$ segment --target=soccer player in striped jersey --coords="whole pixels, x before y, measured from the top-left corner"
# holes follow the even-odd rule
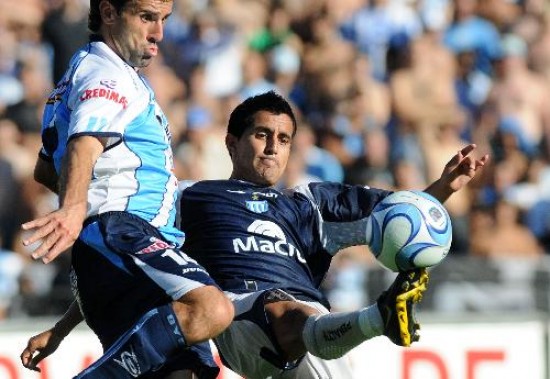
[[[183,368],[205,373],[205,377],[216,377],[218,369],[212,358],[208,340],[222,331],[232,320],[233,306],[203,268],[179,250],[185,235],[174,226],[178,183],[173,173],[173,161],[167,119],[157,103],[153,91],[138,70],[149,64],[158,52],[158,43],[162,40],[164,23],[173,10],[173,0],[91,0],[89,17],[90,41],[74,55],[65,74],[49,97],[43,114],[42,137],[43,144],[35,169],[35,179],[59,194],[59,209],[23,225],[31,234],[23,242],[26,246],[38,242],[32,256],[47,263],[72,246],[72,283],[76,300],[67,314],[73,326],[83,318],[98,337],[106,354],[81,374],[78,378],[135,378],[154,372]],[[42,347],[30,345],[21,358],[26,367],[36,370]],[[55,326],[52,334],[61,335],[66,323]]]

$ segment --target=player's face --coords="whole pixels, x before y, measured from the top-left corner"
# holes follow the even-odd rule
[[[285,114],[275,115],[264,110],[256,113],[253,127],[247,129],[239,139],[229,134],[227,140],[227,145],[231,155],[233,164],[233,172],[231,178],[245,180],[259,185],[272,186],[278,182],[286,167],[290,152],[292,139],[293,125],[291,118]]]
[[[132,67],[143,67],[147,66],[158,52],[158,47],[157,43],[161,41],[163,37],[163,33],[164,23],[172,11],[173,2],[170,0],[132,0],[123,9],[121,14],[117,14],[113,7],[111,17],[104,21],[107,31],[104,37],[109,46]]]

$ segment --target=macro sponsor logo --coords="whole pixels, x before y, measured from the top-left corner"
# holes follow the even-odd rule
[[[103,98],[121,105],[125,109],[128,105],[128,101],[126,97],[121,95],[116,91],[104,88],[96,88],[92,89],[86,89],[80,97],[80,101],[86,101],[90,99],[97,98]]]
[[[295,257],[300,262],[305,264],[306,262],[301,253],[294,245],[286,241],[286,237],[282,229],[276,224],[272,222],[263,220],[256,220],[247,228],[247,232],[254,234],[244,239],[238,238],[233,239],[234,253],[245,252],[259,252],[271,254],[277,254],[290,257]],[[270,238],[262,238],[257,235],[268,237]]]
[[[127,371],[131,377],[135,378],[141,375],[141,371],[137,357],[132,349],[129,351],[123,351],[121,354],[119,359],[113,359],[116,363],[120,365],[123,369]]]
[[[327,341],[333,341],[344,336],[350,329],[351,331],[351,324],[350,322],[346,322],[338,327],[336,329],[323,332],[323,338]]]

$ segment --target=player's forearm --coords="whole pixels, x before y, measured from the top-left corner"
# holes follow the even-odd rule
[[[55,170],[53,163],[44,159],[40,157],[37,160],[34,170],[34,179],[39,183],[43,185],[49,189],[53,192],[57,194],[58,192],[58,176]]]
[[[60,207],[78,207],[86,211],[88,191],[94,166],[98,158],[103,151],[103,146],[97,138],[89,136],[75,138],[67,146],[68,151],[62,167],[61,179],[59,184]]]
[[[52,332],[57,336],[63,338],[67,336],[79,323],[83,321],[83,317],[80,311],[77,301],[75,299],[66,312],[62,317],[55,325],[52,329]]]
[[[424,191],[425,192],[431,195],[437,199],[442,203],[448,200],[451,195],[455,192],[450,185],[440,178],[435,181],[427,187]]]

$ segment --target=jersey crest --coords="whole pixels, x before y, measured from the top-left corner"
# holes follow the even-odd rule
[[[257,213],[264,213],[268,211],[269,206],[267,201],[265,200],[249,200],[251,201],[246,201],[246,208],[251,211]]]

